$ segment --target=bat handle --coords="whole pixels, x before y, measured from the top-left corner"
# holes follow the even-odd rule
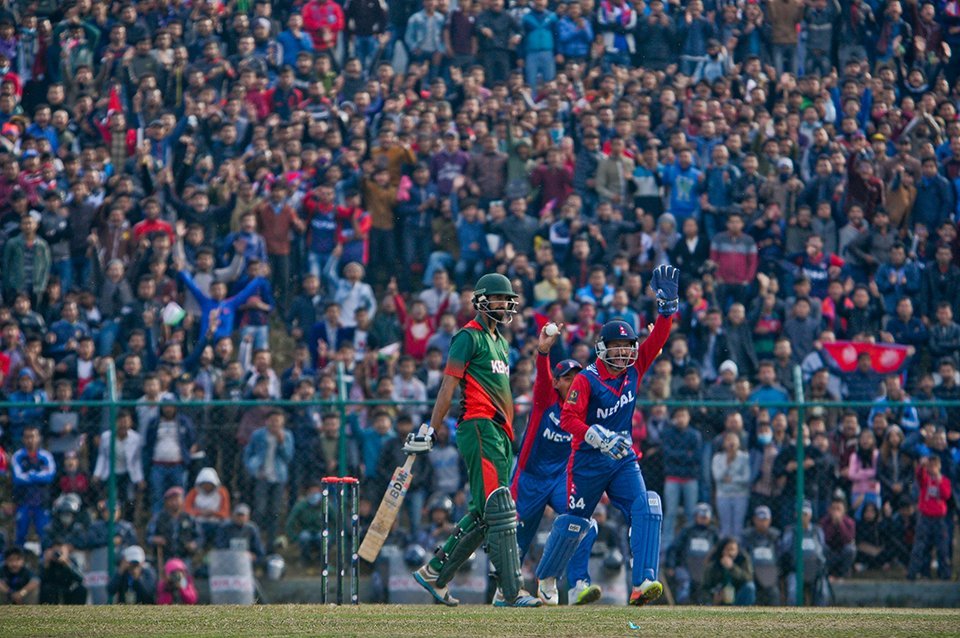
[[[416,455],[412,454],[407,455],[407,456],[403,466],[404,471],[408,473],[411,471],[413,466],[416,459]]]

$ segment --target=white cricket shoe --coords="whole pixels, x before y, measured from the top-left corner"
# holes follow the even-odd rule
[[[559,599],[556,578],[552,577],[548,578],[540,579],[538,586],[538,596],[546,606],[557,606],[559,603]]]

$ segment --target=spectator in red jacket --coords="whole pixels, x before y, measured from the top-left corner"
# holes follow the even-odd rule
[[[936,548],[938,565],[937,570],[939,579],[949,580],[951,575],[950,561],[951,553],[948,541],[949,537],[947,515],[949,502],[951,498],[951,484],[949,479],[941,473],[941,460],[939,456],[932,455],[921,459],[916,471],[917,483],[919,488],[918,517],[915,533],[915,538],[907,576],[908,580],[915,580],[918,575],[928,577],[930,573],[930,554],[932,549]]]
[[[719,233],[712,239],[710,249],[710,261],[716,263],[717,299],[724,307],[728,306],[730,301],[737,301],[746,305],[750,305],[749,291],[757,272],[758,262],[758,252],[755,240],[743,232],[745,219],[738,213],[731,213],[727,220],[727,231]]]
[[[302,8],[303,28],[313,37],[315,51],[336,51],[340,35],[345,27],[345,19],[343,11],[339,4],[331,0],[311,0]]]

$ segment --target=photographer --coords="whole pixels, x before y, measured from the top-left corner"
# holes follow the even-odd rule
[[[45,552],[41,569],[40,604],[67,605],[85,605],[88,592],[83,584],[83,575],[71,555],[70,545],[66,543],[57,543]]]
[[[198,599],[197,590],[184,562],[177,558],[167,560],[164,568],[165,578],[159,581],[157,586],[156,605],[172,605],[176,604],[195,605]]]
[[[124,549],[117,571],[108,585],[108,593],[113,604],[155,604],[156,574],[152,567],[145,562],[145,553],[142,547],[135,544]]]

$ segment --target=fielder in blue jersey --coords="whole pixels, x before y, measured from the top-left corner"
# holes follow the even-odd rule
[[[568,467],[567,513],[556,519],[537,570],[539,596],[544,600],[557,594],[556,580],[565,568],[590,527],[589,519],[604,492],[629,521],[631,550],[633,555],[631,605],[641,606],[658,598],[663,589],[658,577],[662,509],[659,494],[647,491],[632,446],[632,418],[640,379],[661,351],[670,334],[673,314],[678,311],[679,271],[671,266],[658,266],[653,273],[650,286],[656,291],[659,316],[649,337],[641,345],[632,325],[617,319],[602,326],[596,345],[597,360],[576,376],[562,406],[560,427],[573,436]]]
[[[558,516],[567,510],[567,466],[571,448],[572,435],[560,427],[561,403],[574,379],[582,369],[581,363],[567,358],[556,365],[551,376],[549,353],[562,332],[563,324],[559,324],[557,333],[551,336],[546,334],[546,325],[541,331],[539,337],[532,408],[511,483],[511,491],[517,506],[519,522],[517,538],[522,562],[539,527],[542,516],[548,504]],[[571,585],[570,604],[581,605],[598,600],[601,594],[599,586],[591,584],[588,569],[590,553],[597,536],[596,523],[591,521],[590,526],[569,563],[567,570],[567,582]],[[543,600],[546,605],[557,605],[559,600],[556,596]]]

